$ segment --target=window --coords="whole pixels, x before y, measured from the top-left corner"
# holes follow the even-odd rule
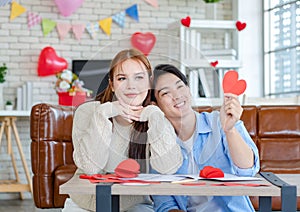
[[[265,87],[265,96],[270,96],[279,97],[297,95],[300,93],[300,0],[264,0],[264,41]]]

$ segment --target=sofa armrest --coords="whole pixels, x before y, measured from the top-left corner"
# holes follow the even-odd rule
[[[74,107],[67,107],[41,103],[32,107],[30,121],[31,151],[31,160],[33,176],[33,195],[36,206],[40,208],[48,208],[57,207],[55,204],[55,172],[59,167],[71,165],[75,166],[72,155],[73,154],[72,135],[72,127]],[[63,195],[61,199],[66,199]]]

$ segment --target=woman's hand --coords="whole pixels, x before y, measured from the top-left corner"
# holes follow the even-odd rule
[[[140,115],[143,109],[143,106],[137,106],[129,105],[125,103],[121,100],[116,101],[112,102],[113,105],[113,109],[117,111],[117,114],[130,123],[131,123],[134,121],[139,121],[140,119]]]
[[[224,95],[224,99],[222,107],[221,105],[220,115],[221,123],[224,131],[227,132],[232,130],[235,124],[239,119],[240,121],[241,114],[242,116],[243,109],[241,106],[237,96],[233,94],[227,93],[225,94]]]

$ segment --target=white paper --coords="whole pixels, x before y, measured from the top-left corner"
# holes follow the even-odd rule
[[[141,180],[145,181],[164,182],[177,182],[183,180],[183,181],[187,179],[202,180],[213,180],[226,182],[229,181],[253,181],[262,180],[261,178],[257,177],[248,177],[238,176],[230,174],[225,173],[223,178],[204,178],[197,176],[199,175],[185,174],[166,175],[160,174],[139,174],[137,177],[133,178],[121,178],[125,180],[127,179],[130,180]]]

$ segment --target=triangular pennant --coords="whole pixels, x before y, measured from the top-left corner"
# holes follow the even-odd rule
[[[42,22],[42,27],[44,36],[48,35],[55,27],[56,26],[56,22],[53,21],[48,19],[43,19]]]
[[[112,20],[116,23],[121,27],[123,28],[125,24],[125,12],[123,11],[121,12],[116,14],[112,16]]]
[[[112,34],[111,33],[111,29],[112,19],[110,16],[109,18],[103,19],[99,21],[99,25],[104,32],[108,35]]]
[[[75,24],[72,26],[72,30],[74,34],[76,39],[79,40],[81,40],[81,38],[85,28],[85,25],[83,24]]]
[[[93,39],[94,38],[95,38],[97,33],[99,30],[99,25],[98,23],[94,24],[93,24],[89,22],[88,24],[87,22],[86,28],[89,33]]]
[[[152,6],[158,8],[158,4],[157,0],[143,0]]]
[[[139,20],[137,5],[136,3],[135,5],[134,5],[130,7],[125,10],[127,15],[129,16],[138,22]]]
[[[6,5],[7,4],[12,2],[12,0],[0,0],[0,7],[2,7]]]
[[[64,39],[66,35],[69,31],[71,28],[71,24],[65,23],[57,23],[57,25],[56,25],[59,36],[62,41]]]
[[[19,16],[25,12],[26,12],[26,8],[25,8],[16,2],[13,2],[11,5],[11,9],[10,20],[12,20]]]
[[[42,20],[41,16],[32,12],[28,12],[27,15],[27,21],[28,27],[29,29],[37,24],[40,24]]]

